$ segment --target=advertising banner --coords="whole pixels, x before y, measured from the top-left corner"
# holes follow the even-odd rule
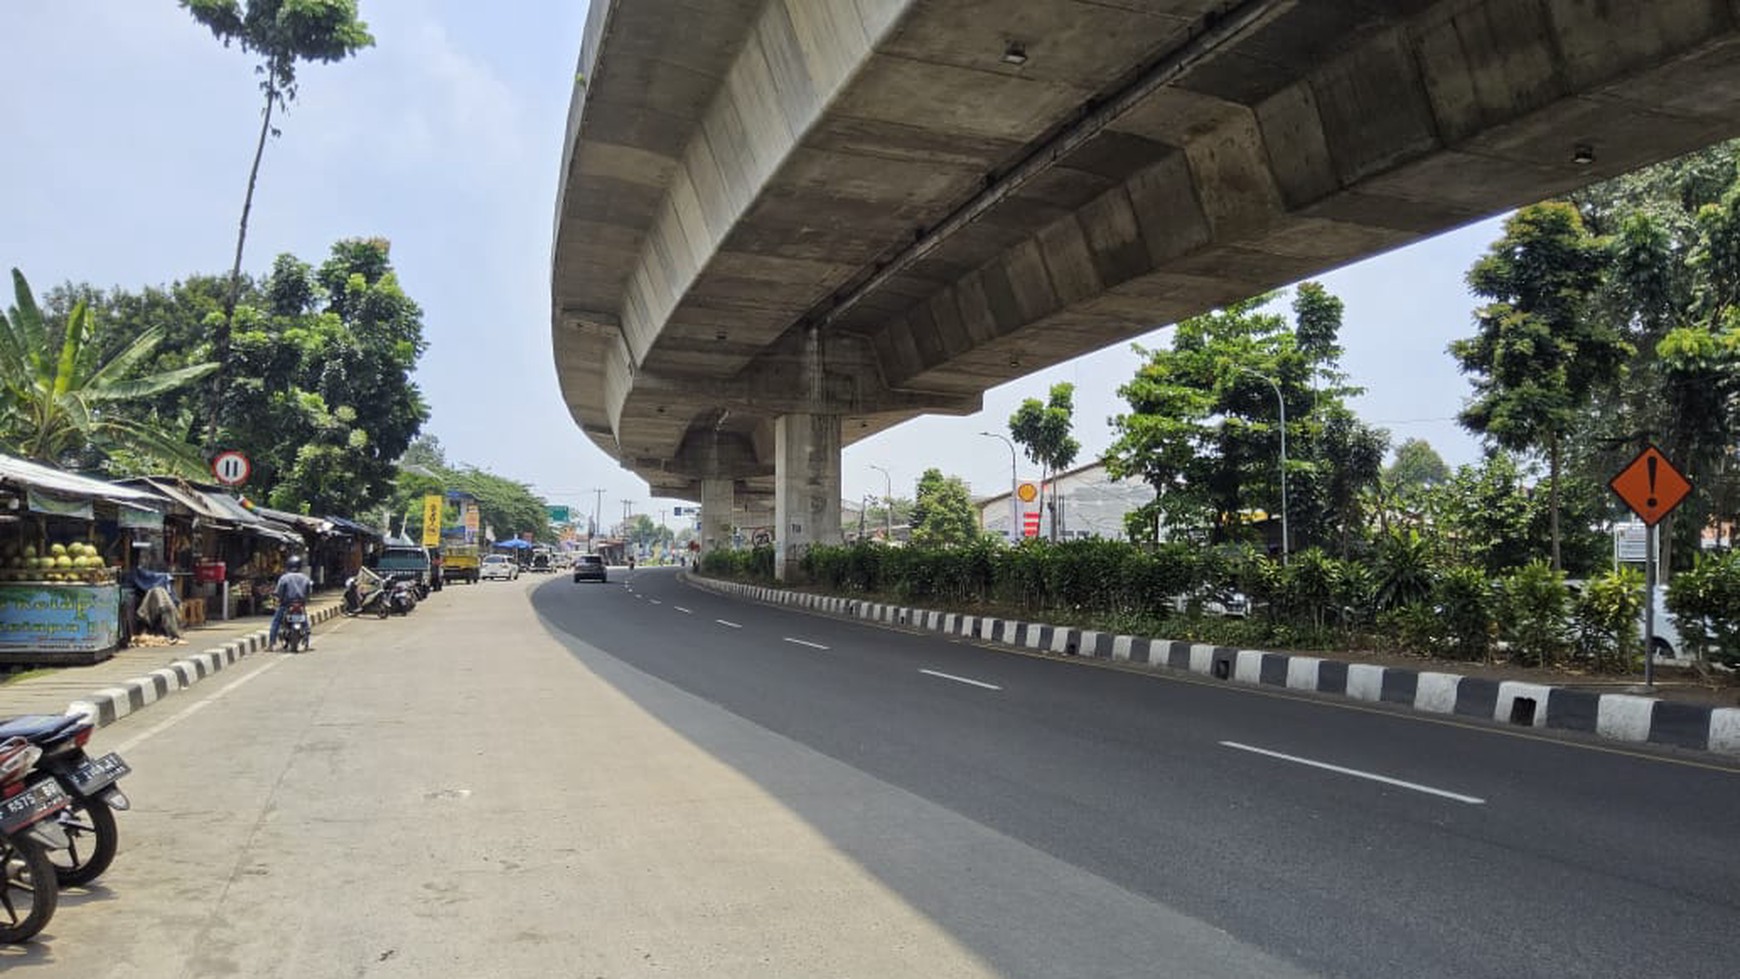
[[[423,502],[423,526],[421,542],[424,547],[439,545],[444,498],[437,494],[425,495]]]
[[[100,652],[116,647],[119,621],[119,586],[111,583],[96,585],[45,584],[0,584],[0,652],[22,651],[39,652]]]

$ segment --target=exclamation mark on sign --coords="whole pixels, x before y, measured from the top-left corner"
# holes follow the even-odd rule
[[[1646,505],[1653,510],[1657,505],[1657,498],[1655,494],[1658,460],[1656,456],[1652,454],[1646,460],[1650,496],[1646,501]]]

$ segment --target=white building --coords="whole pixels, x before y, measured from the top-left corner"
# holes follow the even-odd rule
[[[1125,515],[1153,502],[1155,491],[1140,479],[1113,481],[1100,461],[1063,472],[1056,479],[1059,495],[1058,540],[1091,538],[1126,539]],[[974,504],[979,513],[981,527],[988,532],[1007,535],[1010,521],[1010,494],[1006,492],[996,496],[978,499]],[[1021,505],[1024,512],[1041,512],[1040,536],[1049,538],[1051,531],[1050,506],[1041,507],[1041,500]],[[1043,502],[1050,504],[1051,485],[1044,486]]]

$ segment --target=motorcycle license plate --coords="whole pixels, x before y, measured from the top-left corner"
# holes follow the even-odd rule
[[[29,825],[43,816],[66,806],[71,800],[54,779],[43,779],[34,785],[0,802],[0,832],[10,833]]]
[[[82,795],[89,795],[130,773],[130,768],[118,754],[110,753],[99,758],[87,759],[71,772],[71,779],[77,792]]]
[[[288,613],[286,616],[286,622],[292,625],[302,625],[307,623],[307,615],[300,613]]]

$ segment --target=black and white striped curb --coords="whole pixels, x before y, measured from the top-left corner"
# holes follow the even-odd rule
[[[1618,741],[1667,745],[1740,757],[1740,708],[1715,708],[1627,694],[1585,692],[1523,681],[1503,681],[1455,674],[1339,661],[1317,657],[1112,634],[1074,628],[900,606],[686,576],[699,586],[773,604],[792,605],[828,614],[926,630],[1058,655],[1077,655],[1151,667],[1182,670],[1230,682],[1344,696],[1351,699],[1392,704],[1430,713],[1495,720],[1535,728],[1583,732]]]
[[[118,686],[101,689],[89,695],[86,699],[72,702],[65,713],[91,716],[99,727],[107,726],[162,699],[191,686],[245,657],[266,648],[269,629],[261,629],[135,678],[124,681]],[[321,623],[339,614],[342,608],[337,604],[310,610],[311,625]]]

